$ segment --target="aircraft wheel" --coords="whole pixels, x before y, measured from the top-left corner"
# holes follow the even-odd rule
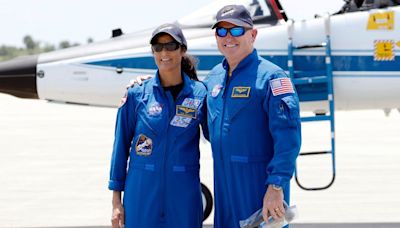
[[[213,205],[213,198],[211,193],[209,189],[202,183],[201,184],[202,199],[203,205],[203,221],[207,219],[211,213]]]

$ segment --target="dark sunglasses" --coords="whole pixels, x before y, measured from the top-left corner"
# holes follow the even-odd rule
[[[158,43],[152,44],[152,50],[155,52],[160,52],[165,48],[166,51],[173,51],[177,50],[180,46],[180,44],[176,42],[172,41],[174,42],[162,43]]]
[[[217,27],[216,30],[216,35],[220,37],[226,37],[228,33],[229,32],[232,37],[239,37],[245,34],[246,31],[250,30],[249,28],[239,27],[226,28],[222,27]]]

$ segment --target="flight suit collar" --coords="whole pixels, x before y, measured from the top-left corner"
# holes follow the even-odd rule
[[[253,49],[252,53],[251,53],[242,60],[237,66],[234,71],[237,71],[242,69],[243,68],[249,67],[251,62],[257,59],[258,59],[257,49]],[[223,67],[226,71],[229,71],[229,66],[228,62],[225,57],[222,63]]]
[[[183,82],[184,84],[182,89],[178,97],[182,95],[186,96],[187,95],[191,93],[191,88],[192,82],[188,75],[186,73],[182,72],[183,77],[182,75]],[[159,71],[157,70],[154,82],[153,83],[153,87],[155,87],[162,91],[164,90],[161,83],[159,73]]]

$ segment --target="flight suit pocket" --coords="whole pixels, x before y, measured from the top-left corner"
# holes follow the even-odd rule
[[[138,121],[137,125],[141,126],[140,129],[136,129],[140,131],[145,131],[144,127],[148,129],[155,135],[157,135],[160,127],[162,127],[162,118],[147,118],[141,115],[140,115],[138,119]],[[143,124],[140,124],[141,123]]]
[[[287,96],[282,98],[279,102],[278,113],[278,117],[286,122],[290,126],[295,126],[300,119],[299,112],[298,102],[296,102],[296,99],[292,96]]]
[[[248,98],[237,98],[232,99],[228,107],[228,112],[230,121],[232,121],[241,111],[247,107],[248,107],[252,100],[252,98],[250,97]]]
[[[143,170],[151,171],[155,171],[156,167],[155,168],[155,164],[151,163],[135,163],[132,165],[132,169]]]
[[[255,163],[266,162],[268,161],[268,157],[264,155],[232,155],[230,156],[230,160],[231,162],[246,163]]]
[[[190,172],[199,172],[200,168],[200,165],[175,165],[172,167],[172,171],[175,172],[181,173]]]

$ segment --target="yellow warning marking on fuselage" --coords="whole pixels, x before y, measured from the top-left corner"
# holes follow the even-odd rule
[[[379,13],[374,13],[370,14],[368,21],[367,30],[393,30],[395,25],[394,22],[394,11],[389,11],[385,12]]]

